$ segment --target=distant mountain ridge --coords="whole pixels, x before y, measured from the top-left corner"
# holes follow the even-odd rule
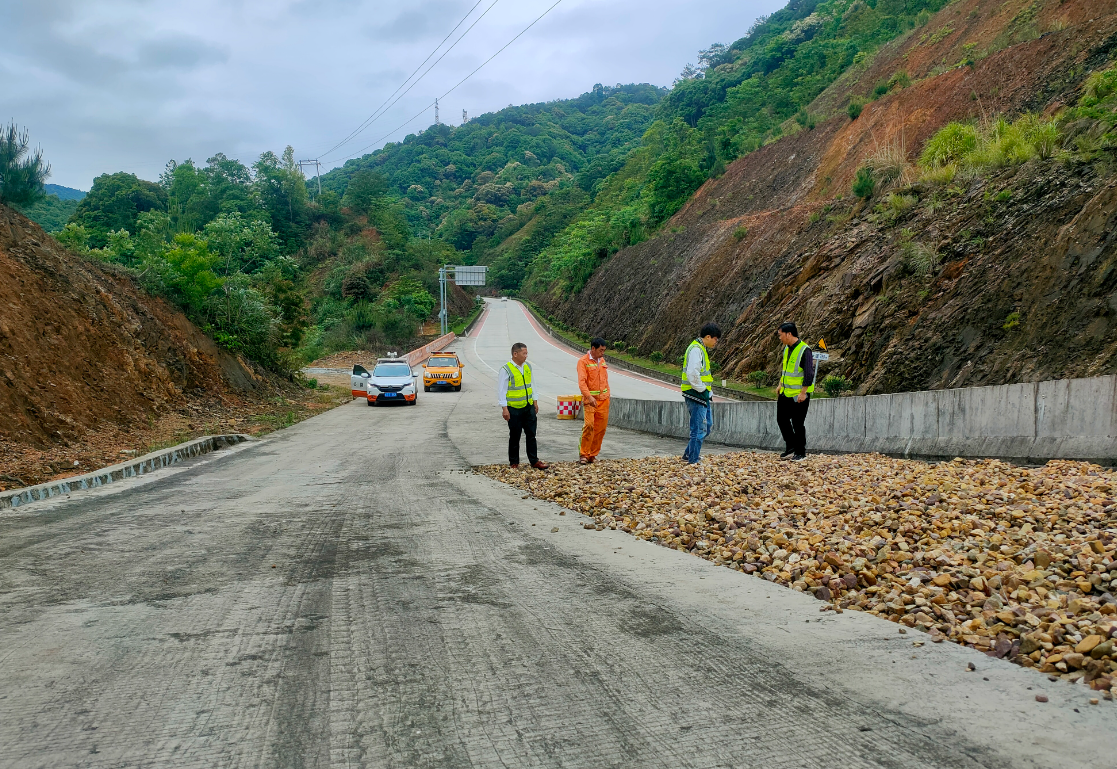
[[[85,197],[86,192],[77,189],[55,184],[44,184],[44,190],[49,195],[54,194],[62,200],[71,200],[80,201]]]

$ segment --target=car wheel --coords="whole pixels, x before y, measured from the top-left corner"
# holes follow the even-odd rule
[[[424,385],[424,392],[430,392],[431,388],[430,386],[426,385]]]
[[[369,399],[368,401],[367,399],[367,405],[371,407],[376,405],[376,404],[375,400],[373,400]]]
[[[459,392],[461,391],[462,387],[461,385],[457,385],[454,387],[454,391]]]

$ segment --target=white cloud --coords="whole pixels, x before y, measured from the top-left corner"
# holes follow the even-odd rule
[[[0,55],[4,91],[0,98],[0,117],[16,119],[44,149],[54,168],[53,182],[86,189],[97,174],[126,169],[153,180],[169,158],[203,161],[219,151],[250,164],[262,151],[292,144],[300,157],[315,157],[343,138],[374,111],[420,63],[477,0],[0,0],[0,24],[10,29]],[[460,123],[462,108],[473,116],[509,105],[574,97],[598,83],[648,82],[667,86],[698,50],[718,41],[728,43],[743,35],[755,17],[780,7],[779,0],[712,0],[684,3],[661,0],[564,0],[553,12],[440,104],[444,122]],[[433,111],[391,133],[505,44],[555,0],[497,0],[497,4],[419,84],[334,158],[422,129],[433,121]],[[483,0],[454,40],[493,0]]]

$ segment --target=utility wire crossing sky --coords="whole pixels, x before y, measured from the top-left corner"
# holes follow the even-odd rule
[[[644,82],[668,86],[697,52],[715,42],[730,43],[744,35],[757,17],[782,7],[782,0],[684,2],[661,0],[248,0],[232,3],[221,0],[0,0],[0,25],[8,33],[0,52],[0,116],[27,128],[54,168],[51,182],[87,190],[97,174],[126,171],[155,180],[170,159],[203,162],[219,151],[250,164],[261,152],[293,145],[298,157],[324,158],[323,170],[433,124],[433,102],[437,96],[443,121],[457,124],[464,108],[472,117],[511,105],[572,98],[600,84]]]

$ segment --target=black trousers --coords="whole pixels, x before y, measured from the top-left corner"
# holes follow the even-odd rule
[[[538,461],[536,431],[537,433],[537,417],[533,404],[523,408],[508,408],[510,416],[508,421],[509,433],[508,455],[510,465],[519,464],[520,458],[519,448],[521,432],[526,434],[526,451],[529,464],[533,464]]]
[[[777,422],[786,444],[786,450],[798,455],[806,455],[806,437],[804,425],[810,402],[810,394],[801,404],[794,399],[780,394],[777,401]]]

